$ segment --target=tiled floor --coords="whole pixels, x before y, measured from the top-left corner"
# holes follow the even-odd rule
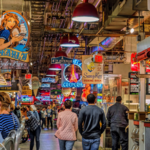
[[[42,130],[40,137],[40,150],[59,150],[59,146],[58,139],[54,137],[55,131],[56,130],[50,131],[52,130]],[[22,144],[20,144],[20,150],[29,150],[29,147],[30,143],[28,140],[26,143]],[[76,141],[78,142],[75,142],[73,150],[82,150],[82,145],[80,141]],[[35,150],[36,150],[36,143],[33,144],[35,144],[34,149]]]

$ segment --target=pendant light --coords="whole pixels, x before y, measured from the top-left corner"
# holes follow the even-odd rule
[[[61,65],[57,64],[51,64],[49,68],[49,70],[55,70],[56,71],[61,70]]]
[[[78,38],[74,35],[68,35],[66,36],[65,36],[61,39],[60,44],[61,47],[79,47],[80,45],[79,46],[79,42]]]
[[[56,76],[56,72],[51,70],[48,70],[46,76],[47,77],[52,77]]]
[[[95,7],[96,6],[91,5],[93,4],[88,3],[88,0],[84,0],[84,3],[79,4],[75,9],[73,13],[73,15],[72,20],[78,22],[94,22],[99,21],[99,18],[98,13]]]

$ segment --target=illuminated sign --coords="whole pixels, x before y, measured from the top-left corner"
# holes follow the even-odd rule
[[[53,78],[42,78],[42,82],[55,83],[55,79]]]
[[[41,87],[46,88],[50,88],[50,84],[42,84]]]
[[[69,65],[65,64],[64,66],[64,70],[62,72],[62,78],[61,82],[62,81],[61,83],[62,87],[66,88],[68,87],[72,87],[70,88],[74,87],[79,88],[79,87],[83,87],[82,78],[82,63],[81,61],[77,59],[73,59],[73,67],[77,67],[75,68],[79,71],[77,72],[76,70],[76,74],[74,71],[74,74],[77,80],[77,82],[70,82],[72,77],[71,75],[71,71],[70,73],[65,73],[68,71],[66,70],[70,70],[67,68],[72,68],[72,65]]]
[[[102,102],[103,96],[102,97],[102,92],[103,84],[97,84],[97,100],[98,102]]]
[[[22,95],[21,98],[22,102],[32,102],[33,101],[33,97],[31,96],[26,95]]]
[[[103,59],[103,56],[99,54],[95,55],[94,56],[94,62],[97,63],[102,63]]]
[[[51,63],[54,64],[71,64],[73,60],[73,59],[67,57],[61,56],[62,57],[57,57],[51,58]]]
[[[25,74],[25,79],[31,79],[32,78],[32,74]]]
[[[61,95],[61,90],[59,89],[53,89],[55,90],[51,90],[51,95]]]
[[[26,19],[20,12],[13,10],[9,10],[11,11],[5,11],[1,17],[0,18],[0,28],[2,29],[0,33],[0,43],[4,38],[4,41],[0,48],[0,57],[3,58],[8,58],[16,60],[25,62],[29,62],[29,57],[28,52],[29,48],[27,47],[29,43],[30,34],[30,30]],[[9,23],[8,19],[11,18],[15,21],[11,22],[11,20]]]

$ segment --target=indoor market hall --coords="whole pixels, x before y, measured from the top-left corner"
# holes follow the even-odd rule
[[[0,150],[150,150],[150,44],[150,0],[0,0]]]

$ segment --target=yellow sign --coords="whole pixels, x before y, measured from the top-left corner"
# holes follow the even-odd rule
[[[23,86],[22,91],[22,95],[27,95],[32,96],[32,90],[28,87],[30,86]]]

